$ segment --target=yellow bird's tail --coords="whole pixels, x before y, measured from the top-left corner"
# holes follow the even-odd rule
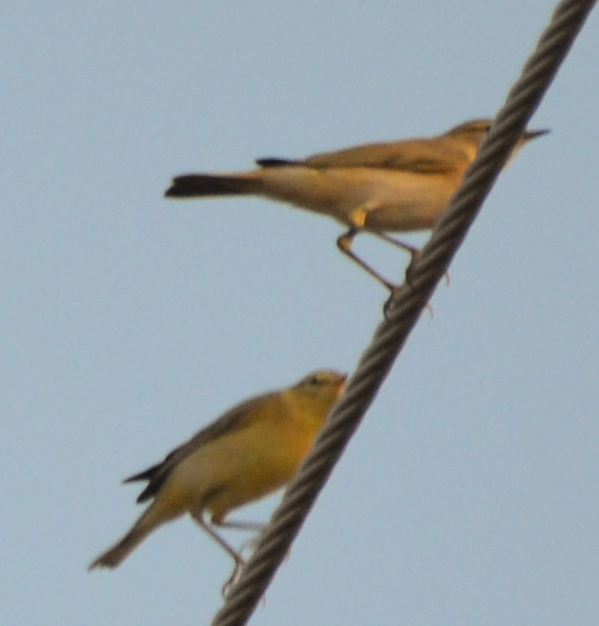
[[[88,569],[91,570],[98,567],[115,568],[140,544],[147,535],[149,531],[143,532],[138,532],[134,527],[116,544],[97,558],[96,560],[91,563]]]
[[[154,502],[140,517],[124,537],[97,558],[89,565],[88,570],[90,571],[96,568],[115,568],[122,563],[141,542],[152,532],[158,527],[178,515],[162,515]]]

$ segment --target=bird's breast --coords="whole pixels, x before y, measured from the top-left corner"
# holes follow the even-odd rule
[[[195,510],[208,509],[218,518],[224,517],[229,510],[265,496],[287,483],[295,473],[299,464],[311,445],[314,434],[290,419],[272,419],[268,413],[262,417],[251,421],[244,428],[232,429],[229,433],[204,444],[185,458],[174,468],[156,497],[173,507]]]
[[[460,178],[452,175],[423,173],[369,168],[331,168],[319,169],[302,166],[293,167],[265,168],[262,180],[262,195],[271,199],[288,203],[300,208],[327,215],[347,225],[352,225],[350,217],[356,209],[363,208],[367,210],[366,227],[374,230],[387,231],[407,231],[431,228],[445,208],[460,182]]]

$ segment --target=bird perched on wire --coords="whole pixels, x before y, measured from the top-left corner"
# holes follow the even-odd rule
[[[308,375],[293,386],[254,397],[234,407],[166,456],[162,462],[128,478],[124,482],[149,481],[136,502],[152,501],[125,536],[91,563],[89,570],[99,567],[115,568],[151,533],[161,525],[187,513],[235,560],[235,569],[230,580],[234,578],[245,560],[214,528],[221,527],[255,530],[261,528],[258,524],[225,521],[227,514],[232,510],[266,496],[288,483],[309,451],[328,414],[342,392],[347,375],[331,370],[319,370]],[[206,512],[210,514],[210,520],[205,519]]]
[[[478,119],[463,123],[436,137],[367,144],[314,155],[302,160],[263,158],[256,161],[258,169],[247,171],[217,174],[188,174],[175,177],[165,195],[172,198],[189,198],[244,195],[259,196],[332,217],[348,228],[337,240],[338,248],[391,291],[396,287],[355,253],[352,249],[353,238],[360,232],[366,231],[415,254],[418,250],[389,236],[387,232],[405,232],[432,228],[459,186],[466,170],[475,157],[490,128],[492,119]],[[547,134],[548,130],[524,131],[511,156],[532,139]]]

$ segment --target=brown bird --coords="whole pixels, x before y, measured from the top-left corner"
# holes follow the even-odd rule
[[[220,174],[188,174],[175,177],[165,195],[174,198],[247,195],[258,196],[330,216],[348,228],[337,240],[338,248],[391,291],[396,287],[351,250],[353,239],[359,232],[366,231],[414,254],[416,249],[389,236],[387,232],[405,232],[432,228],[445,209],[461,182],[465,172],[474,159],[491,126],[492,119],[478,119],[461,124],[438,136],[382,143],[372,143],[314,155],[302,160],[266,158],[256,160],[260,169]],[[545,134],[548,130],[524,131],[509,159],[530,140]]]

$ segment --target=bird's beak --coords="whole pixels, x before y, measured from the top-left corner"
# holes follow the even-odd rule
[[[522,137],[525,142],[531,141],[531,140],[544,135],[548,134],[550,131],[549,129],[544,129],[540,130],[535,130],[531,131],[527,130],[524,132],[523,137]]]
[[[547,129],[543,129],[539,130],[525,130],[516,144],[509,157],[506,162],[505,167],[511,164],[511,163],[520,151],[527,143],[536,138],[548,134],[550,131]]]

